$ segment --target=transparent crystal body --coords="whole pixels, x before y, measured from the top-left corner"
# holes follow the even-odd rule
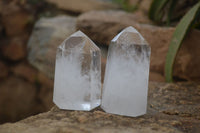
[[[109,113],[135,117],[136,116],[142,115],[146,113],[147,100],[148,90],[148,86],[150,55],[150,47],[145,40],[139,33],[139,32],[132,27],[128,27],[118,34],[111,42],[109,47],[108,56],[104,81],[103,91],[102,98],[102,103],[101,105],[102,109]]]
[[[56,57],[56,64],[55,71],[54,88],[53,101],[60,109],[77,110],[86,110],[88,111],[100,105],[101,101],[101,56],[100,49],[84,34],[80,31],[78,31],[65,40],[62,44],[58,47]]]

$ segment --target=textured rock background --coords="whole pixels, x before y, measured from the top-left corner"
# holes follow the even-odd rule
[[[147,24],[140,24],[143,23],[148,23],[147,18],[140,16],[139,18],[136,14],[132,14],[124,13],[120,11],[119,12],[113,11],[90,11],[92,12],[85,13],[78,17],[77,22],[77,29],[81,30],[94,40],[99,43],[109,45],[111,39],[123,29],[131,24],[133,26],[141,33],[151,46],[151,69],[150,67],[151,72],[156,72],[164,76],[164,68],[166,55],[168,50],[171,38],[175,28],[168,28],[155,26]],[[189,34],[184,40],[182,45],[179,51],[175,62],[174,71],[174,76],[182,79],[189,80],[193,80],[199,81],[200,77],[199,72],[200,74],[200,62],[199,64],[200,57],[200,53],[198,50],[200,47],[198,44],[200,43],[199,37],[200,35],[200,31],[196,30],[192,30]],[[190,69],[194,67],[196,69]]]
[[[26,3],[29,1],[23,1],[15,0],[9,1],[5,0],[1,0],[0,3],[0,123],[10,122],[14,122],[27,117],[33,115],[49,110],[53,106],[52,99],[53,86],[53,82],[43,74],[28,63],[27,58],[27,42],[30,36],[33,24],[36,19],[41,11],[41,9],[44,13],[43,0],[35,4]],[[45,4],[45,8],[49,8],[49,4]]]
[[[52,133],[62,132],[79,133],[97,132],[98,133],[139,133],[162,133],[160,132],[169,133],[199,133],[200,129],[200,85],[193,83],[185,83],[171,84],[151,82],[149,88],[149,93],[148,114],[135,118],[115,115],[105,113],[99,108],[95,109],[91,112],[79,111],[73,111],[61,110],[56,107],[54,107],[48,112],[33,116],[21,121],[16,123],[12,123],[4,124],[0,126],[0,132],[5,133],[19,133],[31,133],[35,132]]]
[[[77,19],[77,25],[76,22],[76,18],[72,18],[68,16],[58,17],[47,19],[42,19],[37,22],[34,29],[28,44],[29,52],[29,62],[52,79],[54,75],[55,57],[56,52],[55,48],[69,35],[77,29],[79,29],[85,33],[94,41],[100,46],[106,44],[104,45],[109,45],[111,39],[123,29],[128,26],[132,25],[141,33],[151,46],[152,50],[151,58],[150,77],[150,81],[164,81],[164,72],[165,60],[174,29],[174,28],[159,27],[147,24],[140,24],[143,23],[152,23],[147,17],[143,16],[139,13],[132,14],[121,11],[92,11],[80,15]],[[199,47],[200,40],[198,39],[200,35],[200,31],[194,29],[185,39],[176,59],[174,69],[174,76],[180,79],[196,81],[199,81],[200,77],[200,64],[199,62],[200,58]],[[104,68],[106,61],[106,56],[104,56],[104,62],[102,64],[102,70],[104,73]],[[106,55],[107,49],[102,47],[103,54]],[[67,28],[60,28],[65,27]]]
[[[116,9],[120,7],[115,4],[111,3],[111,0],[83,0],[85,1],[81,0],[55,0],[57,1],[53,0],[46,0],[49,2],[54,4],[60,8],[64,10],[70,11],[73,12],[84,12],[94,10]]]

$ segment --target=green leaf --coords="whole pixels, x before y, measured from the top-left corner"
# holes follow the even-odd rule
[[[169,0],[153,0],[153,1],[150,7],[149,14],[149,18],[155,21],[160,21],[163,16],[163,14],[162,10],[165,6]]]
[[[184,38],[191,27],[195,22],[198,16],[199,18],[200,6],[200,2],[199,2],[194,6],[193,6],[181,20],[177,26],[173,34],[172,39],[170,43],[169,49],[167,54],[165,68],[165,77],[167,82],[172,82],[173,80],[173,65],[178,51]]]
[[[173,13],[176,5],[178,1],[176,0],[170,0],[169,3],[170,4],[168,12],[167,21],[167,25],[170,25],[171,20],[172,16]]]

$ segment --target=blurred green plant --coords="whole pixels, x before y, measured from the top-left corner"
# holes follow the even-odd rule
[[[164,24],[171,25],[172,22],[176,22],[180,20],[189,9],[198,2],[200,1],[198,0],[153,0],[149,11],[149,18],[155,22],[160,25]]]
[[[170,0],[153,0],[153,1],[150,8],[149,13],[149,18],[154,21],[158,23],[161,23],[163,19],[164,15],[164,10],[163,10],[166,5]],[[168,11],[167,23],[168,21],[168,24],[171,16],[171,14],[173,11],[175,3],[174,2],[170,2],[170,6],[171,5],[169,10]]]
[[[178,8],[180,13],[178,15],[175,13],[177,9],[176,9],[179,1],[177,0],[153,0],[149,12],[149,18],[151,19],[158,24],[160,24],[164,23],[168,25],[170,25],[172,21],[179,19],[183,16],[183,17],[177,25],[172,37],[166,59],[165,68],[165,77],[167,82],[172,82],[173,80],[173,67],[176,56],[179,49],[182,43],[182,42],[189,31],[193,28],[195,28],[200,29],[200,1],[194,0],[190,0],[191,3],[189,3],[194,5],[187,13],[186,10],[188,10],[184,5],[183,7],[184,11],[181,11],[180,8]],[[185,4],[183,1],[182,2]],[[186,11],[186,15],[185,13]]]
[[[198,27],[200,25],[199,21],[200,15],[200,2],[198,2],[194,7],[190,9],[187,13],[181,20],[177,26],[173,34],[172,38],[167,55],[166,60],[165,69],[165,73],[166,81],[168,82],[172,82],[173,80],[173,65],[178,51],[181,45],[184,38],[190,29],[193,28]]]
[[[130,4],[130,1],[128,0],[113,0],[113,2],[119,4],[122,8],[124,10],[128,12],[133,12],[138,9],[138,8],[140,1],[141,1],[143,0],[139,0],[138,3],[134,4]]]

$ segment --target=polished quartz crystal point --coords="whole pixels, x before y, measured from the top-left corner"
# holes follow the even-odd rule
[[[88,111],[100,105],[101,101],[101,55],[100,50],[85,34],[79,31],[69,37],[58,47],[56,56],[56,60],[54,88],[53,100],[56,105],[61,109],[76,110],[86,110]]]
[[[137,30],[132,27],[128,27],[121,32],[115,37],[113,39],[109,47],[108,56],[104,81],[103,91],[102,98],[102,103],[101,105],[102,109],[109,113],[118,114],[120,115],[131,116],[133,117],[142,115],[146,113],[147,102],[148,88],[149,69],[150,57],[150,47],[143,37],[140,34]]]

